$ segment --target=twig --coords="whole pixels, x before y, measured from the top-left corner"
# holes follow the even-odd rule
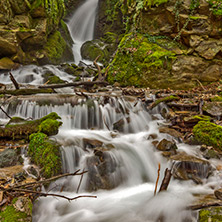
[[[192,205],[188,206],[187,209],[192,210],[197,210],[207,208],[209,207],[222,206],[222,201],[217,201],[219,202],[213,202],[200,204]]]
[[[10,119],[13,119],[6,113],[8,112],[4,111],[4,110],[0,105],[0,108],[5,115]]]
[[[199,84],[204,91],[206,91],[206,90],[202,84],[198,79],[195,79]]]
[[[155,187],[154,196],[156,195],[157,188],[160,175],[160,170],[161,166],[159,162],[158,164],[158,174]]]
[[[87,195],[82,195],[71,198],[67,197],[63,195],[49,193],[45,193],[37,191],[28,190],[26,189],[22,189],[14,188],[13,191],[21,192],[30,193],[37,194],[44,197],[49,196],[58,197],[66,199],[69,201],[75,200],[80,198],[87,197],[93,198],[97,198],[97,196]]]

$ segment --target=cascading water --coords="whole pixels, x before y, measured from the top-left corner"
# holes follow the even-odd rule
[[[152,143],[154,139],[151,135],[155,135],[155,140],[170,139],[168,134],[160,134],[158,129],[164,120],[154,120],[142,102],[135,102],[122,97],[112,92],[108,96],[89,95],[87,99],[83,99],[75,95],[52,95],[22,96],[14,100],[7,100],[6,104],[0,105],[9,115],[35,119],[56,111],[62,118],[63,124],[58,134],[53,137],[61,146],[63,172],[73,172],[79,169],[89,170],[84,176],[78,193],[77,193],[80,177],[67,178],[58,180],[49,187],[50,192],[58,193],[62,186],[64,191],[62,195],[69,197],[80,195],[96,195],[97,199],[89,198],[83,198],[70,202],[60,198],[44,197],[39,199],[34,205],[33,222],[146,222],[155,222],[159,221],[174,222],[197,221],[196,216],[185,208],[194,200],[192,194],[211,193],[210,185],[217,186],[222,182],[222,176],[212,177],[202,185],[197,185],[190,181],[183,182],[172,179],[167,192],[162,192],[154,197],[154,192],[157,175],[158,163],[161,163],[160,182],[163,178],[165,167],[171,167],[169,162],[156,149]],[[95,16],[98,0],[87,0],[80,7],[69,22],[69,26],[75,42],[74,47],[76,63],[80,61],[81,57],[79,53],[82,43],[93,38]],[[12,72],[19,83],[42,84],[43,80],[42,75],[46,69],[58,74],[62,79],[69,81],[71,77],[52,66],[37,67],[31,65]],[[196,147],[183,144],[176,141],[180,152],[183,151],[193,155],[198,155]],[[11,83],[7,75],[1,75],[1,83]],[[6,121],[6,116],[0,111],[0,120]]]
[[[68,24],[72,37],[74,41],[73,50],[75,61],[77,65],[81,59],[81,56],[80,49],[83,43],[86,41],[92,40],[94,35],[94,30],[96,15],[97,6],[98,4],[98,0],[86,0],[77,10],[74,14],[70,20]]]

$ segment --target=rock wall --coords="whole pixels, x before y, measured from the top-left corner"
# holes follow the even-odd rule
[[[65,6],[63,0],[1,0],[0,3],[0,69],[11,69],[15,68],[20,64],[27,64],[31,63],[42,64],[50,63],[55,64],[67,59],[73,59],[73,55],[69,47],[72,43],[64,40],[66,30],[65,24],[60,25],[61,19],[63,18],[65,11]],[[60,26],[61,32],[58,31]]]
[[[207,84],[221,79],[222,75],[222,5],[220,0],[211,1],[201,0],[177,0],[131,1],[123,0],[120,8],[125,20],[127,35],[122,40],[113,61],[110,65],[108,77],[111,83],[116,81],[121,83],[121,85],[134,85],[153,88],[189,88],[194,87],[200,84]]]

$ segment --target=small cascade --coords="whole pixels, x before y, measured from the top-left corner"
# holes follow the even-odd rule
[[[28,118],[37,119],[42,117],[52,112],[55,112],[62,117],[63,126],[61,127],[64,129],[94,129],[117,130],[126,133],[133,133],[141,131],[148,130],[149,124],[151,118],[148,112],[147,113],[143,106],[139,101],[134,107],[134,104],[121,98],[110,97],[106,102],[103,96],[96,99],[79,99],[79,100],[75,97],[73,101],[74,104],[70,103],[65,103],[61,105],[46,105],[33,101],[26,100],[22,100],[15,106],[14,102],[5,104],[3,107],[6,112],[11,116],[18,116],[24,118]],[[5,114],[1,112],[0,115],[0,119],[5,119]],[[59,103],[59,98],[57,98],[56,103]]]
[[[95,25],[96,13],[98,2],[98,0],[85,0],[85,2],[79,7],[70,20],[68,24],[72,37],[74,41],[73,50],[75,61],[77,65],[81,59],[80,49],[83,43],[86,41],[92,40],[94,36],[94,29]]]

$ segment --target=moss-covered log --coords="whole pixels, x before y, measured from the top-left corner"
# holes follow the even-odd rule
[[[31,95],[41,93],[53,93],[53,90],[51,89],[20,89],[16,90],[0,90],[0,95],[3,94],[8,94],[17,96],[18,95]]]
[[[25,121],[27,120],[20,119],[19,122],[17,117],[12,118],[8,124],[4,127],[0,127],[0,138],[3,139],[28,139],[29,135],[39,132],[43,132],[48,135],[54,135],[58,133],[58,129],[62,122],[57,121],[57,119],[61,119],[57,114],[53,112],[42,118],[37,120]]]

